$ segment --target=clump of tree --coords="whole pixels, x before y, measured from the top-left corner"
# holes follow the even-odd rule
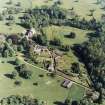
[[[58,5],[54,4],[54,5],[50,7],[44,6],[43,6],[40,8],[35,8],[31,10],[28,10],[26,14],[25,13],[21,20],[21,25],[23,25],[25,27],[34,27],[38,29],[42,29],[40,28],[51,25],[66,26],[70,26],[86,30],[94,30],[98,29],[102,27],[99,21],[95,21],[97,20],[93,17],[91,20],[87,21],[84,17],[83,19],[78,18],[78,15],[76,15],[72,18],[71,16],[71,19],[67,18],[68,13],[67,10],[60,8]],[[92,14],[94,13],[93,9],[92,12],[91,10]]]
[[[103,28],[102,27],[101,23],[98,21],[97,22],[95,18],[92,18],[92,19],[88,21],[84,18],[83,19],[79,19],[79,20],[75,18],[72,19],[66,19],[64,23],[63,24],[63,25],[68,26],[76,27],[77,28],[85,30],[95,30]]]
[[[6,43],[4,43],[4,44],[0,46],[1,50],[1,52],[0,52],[3,58],[4,57],[12,57],[16,54],[15,53],[13,49],[13,47],[11,47]]]
[[[1,105],[40,105],[40,103],[38,99],[35,99],[28,96],[22,96],[16,95],[12,95],[5,98],[2,98],[0,101]],[[42,101],[41,103],[43,103]]]
[[[37,43],[44,46],[47,45],[47,36],[45,35],[37,35],[34,39],[36,43]]]
[[[98,104],[93,102],[90,98],[86,97],[85,97],[80,100],[73,100],[71,101],[70,99],[66,99],[64,103],[61,104],[64,105],[100,105]]]
[[[52,24],[53,21],[58,21],[66,18],[66,14],[65,10],[62,9],[57,6],[58,5],[54,5],[50,7],[44,6],[43,6],[40,8],[35,8],[31,10],[28,10],[26,14],[25,14],[21,20],[21,24],[25,27],[34,27],[39,28],[47,26],[51,24]]]
[[[80,68],[79,63],[72,63],[72,67],[71,68],[73,73],[79,74],[80,72]]]
[[[59,46],[61,46],[61,42],[62,43],[60,39],[55,37],[53,38],[55,39],[50,40],[50,45]]]
[[[32,61],[35,63],[37,63],[37,58],[38,54],[36,54],[34,50],[34,46],[30,46],[29,53],[29,57],[31,60]]]
[[[26,79],[30,79],[32,76],[32,70],[30,70],[30,68],[25,65],[27,64],[23,64],[19,66],[17,70],[19,74],[19,76]]]
[[[104,31],[103,33],[101,33],[99,37],[94,37],[92,38],[87,42],[80,46],[76,46],[75,49],[75,50],[79,55],[84,62],[87,68],[88,72],[93,84],[92,84],[96,90],[100,92],[101,94],[101,99],[105,99],[105,38],[104,33],[105,35]]]

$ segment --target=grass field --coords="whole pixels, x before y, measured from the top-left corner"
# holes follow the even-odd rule
[[[28,4],[31,2],[28,0],[17,0],[19,1],[15,0],[12,0],[13,3],[12,6],[15,6],[17,2],[21,2],[21,3],[22,8],[26,9],[24,8],[29,8],[31,4]],[[0,11],[4,10],[7,6],[8,4],[6,3],[10,0],[0,0],[0,6],[1,10]]]
[[[43,100],[47,101],[48,105],[53,105],[52,103],[56,101],[64,101],[65,98],[69,95],[74,99],[81,99],[82,95],[83,97],[84,89],[74,84],[73,85],[70,90],[64,88],[60,86],[63,80],[62,78],[58,77],[56,77],[55,79],[51,79],[53,78],[47,76],[45,71],[42,71],[38,69],[34,68],[30,66],[30,68],[33,72],[33,76],[32,79],[28,80],[25,80],[19,77],[16,78],[16,80],[20,80],[22,81],[22,85],[20,86],[15,86],[14,83],[15,80],[12,80],[4,76],[4,74],[9,73],[10,73],[14,70],[15,70],[14,66],[11,64],[7,63],[8,59],[10,61],[10,57],[9,59],[1,58],[0,57],[0,62],[4,61],[4,63],[0,63],[0,91],[1,89],[0,94],[0,98],[4,97],[8,97],[6,96],[15,94],[20,95],[29,95],[37,98]],[[33,83],[36,82],[38,83],[38,86],[34,86]],[[42,78],[40,78],[39,75],[42,74],[45,76]],[[80,94],[77,97],[76,93]],[[12,62],[14,60],[12,59],[11,59]]]
[[[55,37],[60,39],[63,44],[65,44],[70,45],[83,43],[84,41],[88,40],[88,38],[86,34],[87,33],[89,33],[89,31],[79,29],[71,27],[61,26],[62,27],[54,26],[49,26],[51,27],[47,27],[43,29],[46,34],[48,38],[48,40],[54,39]],[[76,38],[75,39],[64,37],[69,34],[71,32],[75,32],[76,34]]]
[[[76,0],[60,0],[62,1],[62,5],[60,7],[68,9],[71,9],[73,7],[75,12],[79,15],[81,16],[79,17],[84,17],[88,20],[92,18],[93,17],[88,16],[89,12],[90,14],[89,10],[91,9],[95,9],[94,16],[96,19],[100,19],[101,15],[101,14],[105,14],[105,11],[101,9],[103,7],[101,5],[97,5],[96,2],[98,0],[78,0],[80,2],[75,2]],[[44,5],[52,5],[55,0],[31,0],[32,2],[32,7]]]
[[[18,33],[23,32],[24,28],[18,25],[17,23],[20,23],[19,17],[22,16],[22,13],[18,13],[20,14],[13,14],[13,15],[15,18],[15,22],[12,26],[8,26],[6,25],[7,21],[6,20],[2,21],[0,21],[0,33],[10,34],[13,33]],[[29,0],[20,0],[16,1],[18,0],[13,0],[13,3],[10,5],[9,5],[6,3],[10,0],[0,0],[0,13],[4,10],[6,10],[8,6],[9,7],[16,7],[16,3],[19,2],[21,2],[21,6],[23,10],[23,11],[28,8],[31,8],[31,5]]]
[[[93,17],[88,16],[89,12],[90,14],[89,10],[94,9],[95,9],[94,16],[96,19],[100,19],[102,13],[103,14],[104,13],[105,15],[105,11],[100,8],[102,8],[101,5],[97,5],[96,2],[98,0],[77,0],[80,2],[73,2],[76,0],[62,0],[63,2],[62,6],[60,6],[67,9],[71,9],[73,7],[75,12],[79,15],[80,15],[80,19],[82,17],[84,17],[88,20],[92,18]]]
[[[89,12],[90,14],[89,10],[91,9],[95,9],[94,16],[96,19],[100,19],[101,15],[101,14],[105,14],[105,11],[101,9],[100,10],[101,6],[94,3],[96,3],[96,0],[79,0],[79,2],[73,2],[76,0],[62,0],[62,4],[61,7],[64,8],[68,9],[68,10],[72,8],[72,7],[74,8],[74,12],[75,12],[81,17],[79,18],[84,17],[88,20],[93,17],[88,16]],[[18,0],[13,0],[12,8],[13,6],[14,8],[17,2],[21,2],[21,5],[23,9],[24,10],[28,8],[33,8],[37,6],[48,5],[48,6],[53,4],[54,0],[20,0],[16,1]],[[16,24],[15,24],[11,26],[7,26],[5,25],[6,21],[2,21],[4,22],[0,22],[0,33],[10,34],[11,33],[18,33],[23,31],[24,29],[24,28]],[[0,12],[8,7],[7,2],[10,0],[0,0]],[[15,22],[18,23],[20,22],[18,18],[21,14],[17,14],[19,15],[15,16],[16,20]]]

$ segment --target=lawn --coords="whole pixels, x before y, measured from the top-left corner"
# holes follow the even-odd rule
[[[90,31],[83,30],[71,27],[63,26],[60,27],[56,26],[48,26],[50,27],[43,28],[44,34],[45,32],[48,38],[48,40],[51,40],[55,38],[55,37],[60,39],[63,44],[65,44],[70,45],[83,43],[83,42],[88,40],[88,38],[86,34],[90,32]],[[67,36],[65,35],[67,35],[71,32],[75,32],[76,34],[76,38],[74,39],[65,37]]]
[[[73,85],[71,89],[66,89],[60,86],[63,80],[61,77],[55,77],[55,79],[51,79],[53,78],[47,76],[45,71],[40,70],[32,67],[30,65],[30,69],[33,71],[33,75],[32,79],[28,80],[23,79],[19,77],[16,78],[16,80],[20,80],[22,81],[22,85],[20,86],[15,86],[14,83],[15,80],[12,80],[4,76],[4,74],[9,73],[10,73],[14,70],[15,70],[14,66],[6,61],[10,61],[10,58],[6,59],[4,58],[0,58],[1,61],[0,66],[0,91],[1,89],[0,94],[0,98],[5,97],[11,95],[16,95],[14,94],[21,95],[28,95],[38,98],[38,99],[47,101],[48,105],[53,105],[52,103],[56,101],[64,101],[64,100],[68,95],[69,94],[72,98],[73,99],[79,99],[83,96],[84,90],[84,89],[74,84]],[[38,86],[34,86],[33,83],[36,82],[38,83]],[[40,74],[43,74],[44,76],[43,78],[39,77]],[[80,95],[75,95],[78,93]],[[14,60],[12,59],[11,59],[12,62]],[[4,63],[1,62],[4,61]]]

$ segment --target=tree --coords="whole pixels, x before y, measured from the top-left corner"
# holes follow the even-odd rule
[[[18,51],[23,52],[24,50],[24,49],[23,45],[18,45]]]
[[[79,63],[73,63],[71,68],[73,72],[74,73],[75,73],[79,74],[80,72],[80,70]]]
[[[11,46],[12,44],[12,39],[8,38],[10,39],[7,39],[7,41]]]
[[[34,52],[34,46],[30,46],[29,52],[29,56],[31,60],[35,63],[37,63],[37,59],[36,61],[38,55]]]
[[[36,39],[35,40],[38,44],[42,45],[46,45],[47,43],[47,39],[46,35],[37,35]]]
[[[4,19],[2,14],[0,14],[0,21],[2,21]]]
[[[12,34],[14,35],[10,35],[7,37],[8,43],[10,39],[11,40],[12,40],[13,45],[14,44],[18,44],[19,40],[20,39],[18,35],[16,35]]]
[[[24,96],[14,95],[10,95],[12,96],[5,97],[0,100],[1,105],[43,105],[41,104],[40,104],[38,99],[33,98],[29,96]]]
[[[22,83],[22,81],[17,80],[13,83],[17,86],[20,86]]]
[[[70,105],[70,100],[68,99],[66,99],[64,103],[64,105]]]
[[[9,50],[5,50],[3,54],[3,56],[7,58],[9,55]]]
[[[57,38],[52,39],[54,40],[50,40],[50,44],[53,45],[57,46],[61,46],[61,40]]]
[[[16,71],[13,71],[11,74],[12,79],[15,79],[17,75],[18,75]]]
[[[8,4],[10,5],[14,2],[12,0],[9,0]]]
[[[18,71],[19,75],[24,78],[26,79],[30,79],[32,76],[32,72],[25,64],[21,64],[23,65],[20,65],[20,67]]]

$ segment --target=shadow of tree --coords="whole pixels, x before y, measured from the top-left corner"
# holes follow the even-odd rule
[[[9,64],[15,65],[15,61],[8,61]]]
[[[12,75],[10,74],[4,74],[4,76],[6,76],[8,78],[12,79]]]
[[[67,105],[65,104],[64,103],[59,101],[55,101],[54,104],[57,105]]]

